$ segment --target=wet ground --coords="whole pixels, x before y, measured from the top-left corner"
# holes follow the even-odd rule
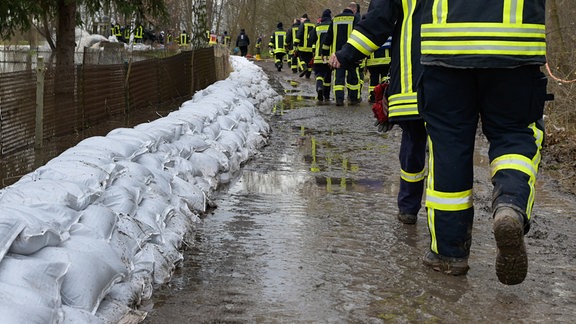
[[[217,208],[205,216],[188,239],[184,262],[177,270],[170,283],[155,290],[153,298],[142,307],[150,312],[143,323],[396,323],[418,322],[439,323],[482,323],[505,322],[540,323],[573,322],[576,315],[576,228],[575,197],[558,191],[554,180],[544,171],[540,173],[532,229],[526,239],[529,258],[529,272],[525,282],[516,286],[500,285],[494,271],[495,246],[488,207],[491,194],[485,140],[479,136],[476,158],[475,206],[476,212],[469,274],[464,277],[445,276],[425,268],[419,260],[430,244],[425,214],[422,210],[416,225],[402,225],[396,218],[396,196],[398,188],[398,149],[401,133],[397,127],[387,134],[376,133],[370,106],[366,103],[356,106],[315,105],[313,81],[300,78],[289,71],[276,72],[272,62],[258,62],[269,73],[274,88],[287,94],[269,119],[273,132],[268,146],[253,160],[246,165],[239,179],[221,192],[216,199]]]

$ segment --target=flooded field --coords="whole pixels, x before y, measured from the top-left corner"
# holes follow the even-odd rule
[[[401,134],[398,126],[385,135],[376,132],[370,107],[367,103],[351,107],[330,105],[316,106],[312,82],[287,72],[276,72],[272,62],[259,63],[270,76],[272,85],[286,96],[268,120],[273,129],[269,145],[245,166],[240,177],[216,197],[217,208],[202,218],[189,238],[184,260],[169,284],[155,289],[153,298],[142,307],[150,313],[143,323],[402,323],[418,322],[439,323],[481,323],[504,322],[540,323],[570,323],[576,315],[576,238],[574,197],[558,191],[553,179],[544,172],[540,173],[532,229],[526,238],[529,261],[528,277],[522,285],[506,286],[499,283],[494,270],[495,249],[489,207],[491,192],[485,140],[479,136],[475,170],[476,180],[474,189],[476,211],[469,274],[465,277],[450,277],[431,271],[422,265],[420,259],[428,248],[429,236],[423,209],[416,225],[403,225],[396,218],[396,198],[399,174],[398,149]]]

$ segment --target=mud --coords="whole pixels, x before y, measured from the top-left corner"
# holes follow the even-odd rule
[[[401,134],[398,127],[386,134],[376,132],[370,107],[367,103],[356,106],[315,105],[313,80],[300,79],[289,71],[276,72],[272,62],[258,62],[270,76],[272,85],[286,96],[269,120],[273,129],[268,146],[244,168],[241,176],[216,198],[217,208],[203,218],[189,237],[184,261],[174,274],[170,283],[155,290],[153,298],[141,307],[149,313],[144,323],[406,323],[516,322],[531,323],[573,322],[576,311],[576,238],[574,196],[559,191],[558,182],[544,167],[539,176],[532,228],[526,239],[529,261],[529,272],[525,282],[516,286],[506,286],[499,283],[494,271],[495,249],[489,207],[491,191],[487,158],[487,141],[479,134],[475,170],[476,180],[474,189],[476,213],[469,273],[464,277],[451,277],[426,269],[419,260],[428,248],[429,238],[425,213],[421,211],[416,225],[402,225],[396,218],[396,196],[398,188],[398,148]]]

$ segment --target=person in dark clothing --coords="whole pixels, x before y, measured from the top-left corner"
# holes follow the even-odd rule
[[[351,2],[342,12],[334,17],[328,31],[322,46],[323,56],[329,56],[342,48],[348,39],[354,27],[358,22],[355,16],[355,12],[357,7],[355,2]],[[344,106],[345,89],[348,89],[348,99],[350,105],[357,105],[360,101],[360,86],[358,72],[358,64],[354,63],[347,66],[335,68],[334,91],[337,106]]]
[[[283,25],[281,21],[277,25],[277,29],[273,33],[270,38],[269,44],[268,44],[274,56],[275,60],[275,65],[278,71],[280,72],[283,66],[283,59],[286,54],[286,31],[283,30]]]
[[[240,55],[244,57],[246,56],[248,51],[248,47],[250,43],[249,37],[246,34],[244,29],[241,29],[240,33],[237,38],[236,43],[236,47],[238,47],[240,51]]]
[[[426,174],[425,168],[427,135],[424,123],[418,111],[416,87],[416,81],[422,70],[420,62],[420,23],[422,10],[419,0],[389,0],[371,2],[367,13],[354,29],[346,44],[330,58],[330,63],[337,67],[341,64],[347,66],[385,47],[390,36],[392,36],[390,69],[390,82],[382,101],[384,106],[388,106],[388,122],[394,124],[398,124],[402,129],[402,136],[399,155],[400,167],[400,182],[397,199],[398,211],[397,217],[403,224],[415,224],[417,220],[417,215],[421,207]],[[458,263],[451,268],[452,274],[465,274],[468,270],[468,263]],[[389,130],[392,126],[386,126],[384,130]]]
[[[314,32],[311,36],[310,41],[313,46],[314,52],[314,59],[313,68],[316,78],[316,87],[318,104],[323,104],[329,102],[330,96],[332,71],[331,71],[330,67],[324,59],[322,55],[322,44],[327,34],[328,30],[332,22],[331,12],[329,8],[323,11],[319,24],[315,28]]]
[[[310,21],[307,14],[304,14],[301,19],[301,23],[296,34],[296,38],[294,40],[294,44],[298,49],[298,55],[301,61],[301,70],[305,75],[308,80],[311,76],[312,70],[312,61],[314,57],[313,51],[313,47],[314,43],[310,39],[314,32],[315,24]]]
[[[298,71],[299,61],[298,54],[295,50],[294,41],[296,37],[297,32],[301,23],[300,19],[296,18],[294,20],[290,30],[287,31],[286,40],[286,47],[288,51],[288,60],[290,64],[290,67],[293,73],[297,73]]]

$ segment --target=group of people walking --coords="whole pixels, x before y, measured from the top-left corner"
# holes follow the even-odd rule
[[[359,16],[359,6],[353,2],[332,18],[329,8],[325,10],[317,23],[311,23],[306,14],[294,22],[289,31],[284,31],[281,22],[271,37],[269,46],[273,52],[277,69],[281,72],[284,55],[289,55],[290,68],[307,76],[315,71],[318,102],[329,100],[332,74],[336,105],[342,107],[347,89],[348,105],[359,103],[362,77],[359,62],[365,61],[371,75],[369,101],[375,101],[374,88],[385,80],[387,85],[381,104],[390,124],[402,128],[400,152],[400,184],[398,196],[398,219],[405,224],[416,224],[424,193],[430,244],[422,259],[424,265],[447,274],[464,275],[468,272],[474,214],[473,174],[474,146],[479,121],[488,142],[493,190],[491,207],[496,250],[495,270],[499,281],[510,286],[523,282],[527,274],[528,260],[523,237],[530,229],[535,193],[535,185],[544,135],[543,112],[545,102],[549,97],[546,92],[547,79],[539,69],[546,62],[545,25],[545,0],[504,1],[492,0],[477,2],[462,0],[389,0],[371,2],[365,15]]]

